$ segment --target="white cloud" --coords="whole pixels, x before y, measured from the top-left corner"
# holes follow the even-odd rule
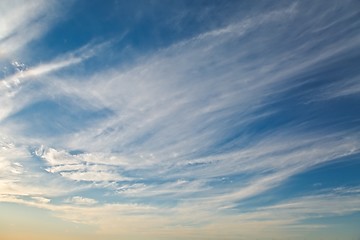
[[[56,4],[58,8],[60,5],[53,1],[38,0],[32,1],[6,0],[0,2],[0,15],[2,16],[2,20],[0,24],[0,56],[2,59],[11,57],[15,51],[21,50],[26,44],[42,35],[56,19],[56,12],[52,9]]]
[[[95,199],[80,197],[82,196],[75,196],[69,199],[65,200],[65,202],[74,204],[79,205],[92,205],[98,203]]]
[[[106,42],[98,45],[89,44],[82,47],[72,52],[65,54],[50,62],[33,67],[27,67],[24,63],[20,63],[16,61],[12,63],[17,68],[22,67],[15,74],[8,76],[4,79],[1,80],[3,85],[11,90],[11,88],[15,88],[19,86],[22,80],[29,78],[42,76],[50,73],[58,71],[64,68],[78,64],[84,61],[89,58],[93,57],[98,51],[105,48],[110,42]]]
[[[120,196],[125,196],[141,198],[151,197],[155,197],[157,196],[163,199],[170,199],[182,197],[183,198],[190,197],[196,194],[200,195],[205,193],[210,190],[210,187],[206,185],[206,180],[196,180],[190,181],[178,179],[178,180],[172,182],[168,182],[160,184],[147,184],[141,183],[127,184],[123,184],[119,186],[110,186],[115,188],[117,192]]]
[[[73,66],[81,63],[94,56],[97,52],[102,50],[109,46],[111,43],[110,41],[99,44],[89,44],[82,47],[69,53],[62,55],[51,61],[34,67],[27,66],[23,63],[18,62],[14,62],[16,69],[18,65],[22,65],[21,69],[14,72],[14,74],[6,76],[0,80],[0,91],[1,95],[0,98],[3,107],[0,111],[0,120],[4,119],[10,115],[22,109],[32,103],[48,97],[51,97],[53,93],[47,89],[35,92],[22,87],[29,81],[37,82],[52,81],[45,76],[47,76],[55,73],[64,68]]]
[[[50,203],[51,200],[47,198],[35,196],[34,197],[30,197],[37,202],[47,204],[45,203]]]
[[[115,181],[127,181],[130,179],[122,176],[118,174],[106,171],[86,171],[82,172],[80,171],[76,171],[74,172],[61,172],[60,175],[66,178],[77,181],[89,181],[94,182]]]
[[[56,173],[67,179],[94,182],[135,180],[121,175],[122,170],[134,170],[141,171],[141,178],[156,177],[167,179],[170,183],[155,186],[131,184],[125,192],[123,187],[119,187],[120,193],[137,195],[176,194],[170,187],[175,179],[188,178],[195,175],[200,180],[186,186],[180,192],[193,193],[195,189],[206,188],[206,179],[238,174],[264,172],[258,176],[247,178],[239,185],[223,189],[221,198],[227,199],[228,203],[259,194],[280,184],[289,177],[320,163],[356,153],[359,147],[357,138],[341,139],[349,133],[341,132],[334,137],[325,132],[311,135],[299,134],[300,131],[286,129],[263,136],[252,144],[246,145],[247,135],[237,140],[244,143],[244,147],[232,152],[208,155],[208,151],[235,128],[245,128],[248,124],[272,115],[275,110],[254,115],[255,111],[269,104],[269,97],[288,88],[287,83],[288,78],[313,65],[339,53],[339,48],[335,51],[323,50],[322,54],[299,55],[298,62],[285,63],[287,59],[312,47],[310,43],[302,45],[290,52],[280,52],[267,59],[259,67],[257,62],[245,60],[255,47],[252,43],[248,43],[241,52],[231,50],[228,45],[242,38],[247,32],[267,24],[297,16],[296,4],[287,9],[273,12],[260,19],[255,17],[198,36],[169,47],[143,59],[128,69],[117,70],[117,67],[95,74],[85,81],[76,75],[41,82],[52,90],[50,94],[82,99],[80,106],[84,108],[107,108],[116,113],[104,121],[82,131],[59,138],[47,139],[48,144],[60,147],[37,151],[47,165],[46,170],[51,173]],[[29,76],[36,74],[40,76],[78,62],[91,55],[91,50],[79,50],[80,58],[75,53],[21,73]],[[71,156],[65,149],[83,149],[85,153]],[[208,190],[203,197],[210,197],[219,193]],[[227,121],[234,118],[239,120],[229,125]],[[111,153],[113,149],[118,149],[120,154]],[[344,44],[344,51],[352,46]],[[33,93],[29,93],[29,98],[34,98]],[[200,153],[206,157],[196,157]]]
[[[0,194],[16,196],[57,196],[66,194],[85,187],[83,186],[71,186],[64,182],[63,179],[59,180],[58,179],[48,178],[34,160],[28,145],[14,141],[12,138],[6,137],[6,134],[1,133],[2,136],[0,140]]]
[[[116,166],[112,166],[108,163],[109,164],[91,164],[94,159],[97,155],[91,156],[91,154],[84,154],[72,155],[67,152],[63,150],[58,151],[52,148],[45,148],[44,146],[40,146],[39,148],[35,150],[36,154],[42,158],[49,167],[45,170],[51,173],[58,173],[62,176],[69,179],[79,181],[101,182],[106,181],[123,181],[130,180],[130,178],[127,178],[120,175]],[[100,162],[108,156],[100,156],[99,161],[94,162]]]
[[[319,96],[320,100],[327,100],[329,99],[342,97],[353,96],[358,95],[360,92],[360,77],[359,75],[355,77],[354,78],[342,80],[342,81],[331,84],[322,89],[322,94]]]
[[[304,196],[297,199],[290,200],[290,201],[259,209],[259,217],[266,219],[267,218],[273,219],[274,217],[275,212],[277,216],[276,218],[287,219],[294,219],[297,223],[301,223],[301,221],[307,219],[322,218],[332,216],[343,216],[349,214],[355,213],[360,211],[360,201],[359,190],[357,187],[355,192],[353,188],[351,191],[340,192],[324,193],[316,195]]]
[[[27,137],[22,128],[17,125],[0,125],[1,133],[12,135],[17,141],[2,141],[0,147],[0,175],[5,178],[0,181],[0,201],[8,201],[51,210],[63,219],[98,226],[105,232],[124,233],[130,229],[152,234],[163,230],[165,236],[179,235],[186,239],[195,235],[222,240],[224,230],[233,235],[255,236],[259,226],[279,238],[278,227],[289,226],[309,229],[300,221],[307,218],[349,214],[359,211],[358,189],[334,189],[334,193],[292,199],[283,203],[257,209],[247,214],[229,215],[227,210],[233,210],[237,202],[263,193],[286,182],[290,177],[320,165],[359,153],[360,141],[356,131],[326,130],[309,132],[306,123],[296,124],[271,129],[260,134],[242,131],[250,125],[277,113],[278,109],[272,108],[272,104],[285,100],[278,94],[305,83],[296,81],[293,77],[316,68],[358,45],[358,37],[336,40],[320,48],[327,35],[295,46],[290,50],[261,49],[262,45],[271,46],[280,40],[272,35],[268,38],[256,37],[251,41],[246,41],[247,34],[279,22],[286,25],[286,21],[297,17],[299,5],[244,20],[207,32],[144,57],[128,67],[116,65],[85,77],[61,72],[65,67],[72,67],[101,52],[104,45],[88,45],[81,49],[35,67],[30,67],[2,80],[0,121],[41,99],[56,99],[60,104],[63,98],[69,98],[83,110],[109,109],[111,116],[79,131],[61,136],[41,137]],[[128,203],[124,204],[105,204],[98,200],[77,196],[66,199],[66,204],[55,205],[48,197],[67,196],[92,187],[100,187],[125,201],[143,202],[151,198],[158,200],[155,206]],[[36,36],[30,36],[21,41],[15,41],[23,35],[20,30],[28,26],[29,18],[4,29],[2,35],[13,39],[14,45],[10,46],[8,40],[0,41],[0,46],[9,46],[10,51],[16,51]],[[331,92],[342,89],[331,96],[357,94],[355,78],[329,88]],[[35,167],[25,160],[39,157],[43,161]],[[25,87],[35,83],[42,86],[36,92]],[[28,12],[36,5],[23,5]],[[72,149],[81,149],[79,154],[71,154]],[[9,15],[5,19],[9,24],[13,21]],[[41,146],[34,150],[35,157],[29,153],[36,146]],[[40,10],[29,17],[35,19]],[[252,61],[252,56],[257,54],[261,56]],[[320,18],[328,19],[326,11]],[[161,201],[168,203],[171,207],[161,205]],[[30,28],[43,29],[36,24]],[[213,181],[218,181],[219,186],[212,185]],[[234,176],[241,178],[232,182]]]

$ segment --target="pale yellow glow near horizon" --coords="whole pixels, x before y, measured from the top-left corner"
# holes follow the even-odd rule
[[[161,225],[163,219],[155,217],[153,219],[149,218],[144,215],[136,216],[128,216],[106,215],[106,219],[100,219],[105,216],[99,215],[99,225],[89,225],[76,223],[64,220],[56,216],[55,212],[30,206],[26,206],[16,203],[0,203],[0,240],[99,240],[181,240],[194,239],[205,240],[262,239],[275,239],[279,240],[292,239],[338,239],[337,229],[329,229],[325,232],[324,229],[314,229],[312,233],[305,231],[301,231],[301,235],[296,231],[292,233],[281,231],[281,223],[270,222],[266,223],[262,222],[240,222],[233,218],[219,218],[216,222],[199,226],[169,226]],[[108,224],[107,228],[101,228],[100,224]],[[180,216],[173,215],[175,219]],[[350,235],[348,239],[352,239]]]
[[[108,240],[126,239],[127,240],[138,240],[142,239],[153,240],[162,239],[167,240],[174,239],[218,239],[221,235],[221,239],[234,239],[238,234],[239,229],[237,224],[231,224],[225,221],[224,225],[212,224],[202,227],[196,226],[192,227],[188,226],[165,226],[164,219],[155,217],[153,218],[146,216],[133,216],[123,217],[115,215],[106,215],[105,219],[99,213],[99,226],[80,224],[62,220],[54,215],[55,213],[51,211],[23,205],[16,203],[0,203],[0,227],[0,239],[3,240],[60,240],[64,239],[71,240],[93,240],[97,239]],[[242,231],[246,232],[254,227],[247,224]],[[175,221],[178,216],[173,216]],[[100,226],[107,225],[106,228]]]
[[[92,232],[90,227],[82,225],[63,221],[53,216],[52,213],[46,210],[10,203],[0,203],[0,240],[50,240],[60,240],[64,239],[71,240],[91,239]]]

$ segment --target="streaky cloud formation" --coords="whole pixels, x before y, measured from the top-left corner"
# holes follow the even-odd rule
[[[2,20],[0,32],[0,173],[0,207],[7,212],[31,208],[29,215],[44,214],[30,229],[23,227],[23,231],[36,239],[48,239],[52,235],[41,227],[50,224],[59,238],[76,239],[317,239],[357,239],[360,233],[356,225],[360,215],[360,171],[359,95],[359,4],[351,0],[342,1],[248,2],[182,1],[167,3],[161,1],[132,3],[124,1],[90,2],[79,0],[66,3],[51,1],[5,1],[0,4]],[[0,231],[0,238],[13,240],[25,237],[10,228]],[[18,224],[26,213],[9,219]],[[11,224],[0,218],[0,225]]]
[[[58,13],[55,9],[60,7],[56,2],[51,0],[49,1],[39,0],[27,2],[16,0],[14,1],[6,0],[2,1],[0,10],[2,18],[0,34],[0,44],[1,50],[0,54],[1,58],[7,59],[17,51],[21,51],[33,40],[42,36],[56,20],[60,13]]]

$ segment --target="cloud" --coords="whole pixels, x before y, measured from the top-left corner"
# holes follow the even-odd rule
[[[91,160],[95,158],[90,154],[86,154],[72,155],[64,151],[58,151],[52,148],[44,149],[44,146],[39,147],[41,148],[36,149],[35,153],[44,160],[49,167],[45,170],[51,173],[58,173],[62,176],[69,179],[79,181],[103,182],[104,181],[126,181],[131,179],[122,176],[118,173],[117,168],[108,164],[91,164]],[[105,157],[99,156],[103,159]],[[88,158],[90,161],[87,161]]]
[[[112,43],[110,41],[99,44],[89,44],[71,52],[64,54],[49,62],[33,67],[28,66],[23,63],[17,61],[13,62],[14,68],[17,70],[12,75],[8,75],[4,78],[0,80],[0,92],[2,95],[0,98],[3,107],[0,111],[0,120],[3,120],[15,113],[23,109],[33,102],[41,101],[43,99],[53,96],[50,90],[48,89],[39,88],[37,92],[32,91],[31,86],[29,90],[26,85],[30,85],[29,82],[34,82],[38,84],[45,81],[51,81],[46,77],[49,75],[55,74],[64,68],[73,66],[81,63],[94,56],[97,52],[105,49]]]
[[[57,15],[53,8],[60,7],[60,5],[53,1],[35,0],[37,1],[13,1],[7,0],[1,2],[0,9],[0,14],[2,18],[0,30],[0,56],[2,59],[11,57],[16,51],[21,50],[31,41],[43,35],[55,21]]]
[[[33,155],[31,152],[31,146],[20,143],[9,137],[2,133],[1,132],[2,137],[0,140],[0,174],[2,178],[0,180],[0,194],[15,196],[32,196],[36,197],[57,196],[69,193],[73,191],[77,191],[84,188],[84,186],[70,186],[62,180],[57,180],[43,174],[41,169],[41,165],[37,165],[36,161],[34,161]],[[35,199],[40,200],[40,197]]]
[[[111,43],[106,42],[98,45],[90,44],[86,45],[76,50],[58,57],[50,62],[33,67],[27,67],[24,63],[20,63],[15,61],[11,64],[18,70],[12,75],[8,76],[4,79],[1,80],[2,84],[7,88],[10,89],[18,87],[24,79],[38,77],[43,76],[50,73],[58,71],[64,68],[78,64],[94,56],[96,53]]]
[[[92,205],[98,203],[95,199],[80,197],[82,196],[75,196],[71,198],[66,200],[65,202],[74,204],[79,205]]]
[[[322,90],[323,93],[318,97],[322,100],[327,100],[331,99],[358,95],[360,92],[360,86],[359,82],[360,78],[360,74],[355,77],[350,79],[342,80],[344,81],[334,83],[327,86]]]
[[[337,20],[332,20],[333,10],[325,9],[321,15],[313,12],[324,7],[319,3],[308,11],[304,11],[304,4],[298,3],[280,9],[234,21],[225,26],[205,32],[146,55],[127,65],[109,59],[110,66],[96,66],[98,71],[89,68],[86,76],[77,74],[76,67],[91,58],[101,58],[114,48],[108,44],[90,44],[37,66],[26,66],[20,61],[13,62],[14,74],[6,76],[1,83],[0,133],[13,138],[1,140],[0,159],[0,201],[17,203],[50,210],[57,216],[65,220],[97,226],[104,233],[122,234],[125,239],[130,230],[143,233],[155,239],[161,231],[164,238],[202,238],[213,239],[262,237],[259,228],[274,237],[293,236],[286,228],[291,228],[295,231],[320,227],[324,225],[310,226],[302,222],[308,219],[351,214],[359,211],[358,189],[336,188],[329,192],[295,198],[267,206],[238,209],[238,203],[253,197],[260,197],[277,187],[285,184],[289,178],[321,165],[343,160],[359,153],[360,143],[357,126],[341,129],[331,126],[322,127],[323,122],[310,117],[319,113],[309,106],[310,118],[302,116],[297,107],[317,98],[301,88],[310,83],[318,84],[314,91],[325,89],[326,100],[357,93],[357,76],[348,76],[342,82],[320,83],[307,75],[320,72],[334,61],[341,61],[345,53],[353,51],[358,45],[358,36],[339,37],[354,26],[349,26],[336,33],[336,39],[327,31],[337,24]],[[36,109],[36,102],[54,102],[56,106],[70,106],[76,114],[89,113],[104,110],[112,112],[89,124],[81,122],[79,128],[58,135],[50,131],[46,136],[30,133],[37,125],[24,116],[16,123],[12,117],[22,111],[32,111],[43,124],[39,127],[53,126],[65,129],[61,121],[48,121],[51,113],[55,120],[64,118],[75,124],[69,111],[53,111],[45,108]],[[22,41],[14,41],[22,35],[22,28],[37,28],[36,37],[43,31],[36,19],[45,11],[40,8],[25,21],[14,22],[13,27],[4,28],[4,37],[14,40],[13,49],[7,40],[0,40],[0,46],[10,46],[7,54],[23,47],[36,36],[29,36]],[[96,190],[101,192],[97,199],[85,198],[83,194]],[[15,15],[38,8],[27,3]],[[300,29],[292,29],[292,25],[305,21]],[[5,19],[9,24],[13,21],[9,15]],[[91,114],[84,114],[88,118],[96,118]],[[60,198],[58,205],[54,198]]]
[[[55,215],[67,220],[78,223],[88,224],[100,227],[98,235],[110,233],[125,237],[142,236],[134,232],[143,232],[154,238],[161,232],[163,237],[167,239],[176,236],[181,239],[186,239],[190,236],[208,237],[210,239],[217,239],[221,237],[236,239],[240,236],[251,238],[262,238],[265,231],[269,237],[293,237],[297,240],[301,234],[307,231],[327,227],[320,224],[307,225],[303,220],[324,218],[330,216],[341,216],[359,211],[359,192],[357,188],[347,189],[340,191],[336,190],[305,196],[295,199],[291,199],[278,204],[257,208],[251,211],[236,214],[224,215],[225,212],[208,209],[209,206],[198,203],[191,203],[160,209],[148,205],[132,204],[122,204],[118,203],[112,204],[93,205],[97,201],[77,196],[66,201],[74,204],[54,205],[46,201],[27,201],[12,197],[1,196],[1,201],[17,202],[27,205],[51,210]],[[234,227],[239,225],[245,228]]]
[[[47,198],[42,197],[38,197],[34,196],[35,197],[30,197],[37,202],[42,203],[49,203],[51,200]]]
[[[344,188],[343,191],[334,190],[330,192],[317,194],[318,195],[304,196],[290,201],[259,209],[258,212],[261,219],[272,218],[275,213],[282,219],[293,219],[296,223],[301,225],[302,221],[308,219],[312,219],[323,218],[331,216],[342,216],[358,212],[360,209],[359,205],[360,201],[358,188]]]
[[[65,178],[80,181],[124,181],[132,179],[121,175],[121,171],[139,171],[142,176],[133,176],[134,179],[159,176],[171,182],[157,186],[159,190],[152,191],[160,193],[179,179],[194,176],[206,179],[231,175],[264,171],[264,175],[244,179],[241,191],[227,193],[239,199],[259,194],[284,181],[290,176],[307,169],[317,164],[355,153],[358,146],[356,137],[344,143],[341,137],[349,133],[342,132],[333,137],[325,132],[314,135],[296,135],[300,131],[286,129],[265,134],[248,145],[244,144],[251,135],[239,131],[236,142],[225,144],[224,153],[214,153],[210,150],[233,136],[233,128],[244,129],[250,125],[272,116],[279,110],[268,107],[279,99],[274,97],[280,92],[288,90],[288,85],[292,84],[291,77],[349,49],[354,45],[335,42],[319,50],[320,54],[308,50],[323,40],[303,43],[290,51],[268,52],[260,66],[258,60],[248,60],[248,56],[259,50],[252,42],[245,42],[242,51],[232,51],[231,46],[256,29],[261,33],[255,40],[262,40],[261,30],[274,23],[296,18],[300,6],[295,4],[287,8],[274,11],[264,15],[260,18],[254,17],[208,32],[161,50],[136,62],[134,66],[119,71],[117,66],[94,74],[85,80],[81,76],[57,77],[49,81],[40,81],[47,89],[39,94],[44,98],[48,97],[45,92],[51,89],[52,96],[58,96],[60,103],[64,95],[73,99],[81,99],[79,105],[83,108],[109,108],[116,114],[77,133],[45,140],[58,148],[50,148],[41,156],[48,166],[46,170],[51,173],[58,173]],[[94,54],[92,48],[61,57],[54,61],[19,73],[24,78],[34,75],[41,77],[81,61]],[[72,155],[66,149],[82,149],[84,154]],[[13,106],[17,106],[13,112],[24,106],[16,99]],[[324,143],[316,143],[321,136],[325,134]],[[34,94],[29,92],[28,99],[35,99]],[[270,44],[274,44],[274,38],[265,40]],[[298,59],[286,62],[297,54]],[[118,149],[118,153],[113,153],[113,149]],[[345,40],[355,42],[353,38]],[[336,141],[337,136],[342,140]],[[344,47],[333,48],[340,45]]]

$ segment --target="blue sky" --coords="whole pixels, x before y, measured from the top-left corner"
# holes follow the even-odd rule
[[[360,3],[354,0],[332,1],[116,1],[84,0],[54,1],[50,0],[18,1],[5,0],[0,3],[0,152],[0,210],[4,213],[0,220],[0,237],[7,240],[21,239],[23,235],[36,239],[119,239],[276,239],[359,239],[360,205],[360,104]]]

